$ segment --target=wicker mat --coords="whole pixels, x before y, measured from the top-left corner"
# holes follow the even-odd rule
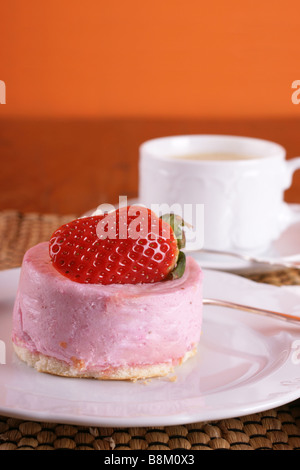
[[[212,422],[198,423],[168,427],[122,428],[97,428],[22,420],[0,416],[0,450],[28,449],[47,450],[65,449],[100,450],[139,450],[168,450],[172,449],[199,450],[225,449],[238,450],[256,450],[260,449],[281,450],[293,450],[300,449],[300,399],[284,406],[248,416]],[[16,211],[0,211],[0,269],[7,269],[20,266],[25,250],[39,242],[47,240],[55,229],[76,216],[66,216],[30,214],[22,214]],[[264,282],[276,285],[289,284],[300,284],[300,273],[296,270],[285,270],[247,277],[251,278],[258,282]]]

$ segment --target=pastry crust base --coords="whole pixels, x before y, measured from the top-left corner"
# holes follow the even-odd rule
[[[166,376],[170,373],[174,372],[174,365],[163,363],[154,365],[136,366],[131,366],[115,368],[110,368],[103,370],[86,370],[80,360],[73,366],[68,364],[65,362],[52,357],[46,356],[40,353],[34,353],[23,347],[17,345],[13,343],[14,350],[18,357],[24,362],[35,369],[40,372],[66,377],[81,378],[92,378],[102,380],[132,380],[143,379]],[[196,354],[197,348],[195,347],[184,355],[176,365],[180,365],[188,359]]]

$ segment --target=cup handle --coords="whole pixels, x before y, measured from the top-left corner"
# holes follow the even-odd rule
[[[300,157],[297,157],[286,160],[287,164],[287,166],[290,178],[290,183],[292,183],[293,173],[294,175],[295,171],[300,170]],[[293,207],[292,213],[291,217],[293,221],[297,221],[300,220],[300,205],[298,204],[290,204],[290,207]]]
[[[288,170],[290,174],[290,175],[292,179],[293,174],[295,171],[300,169],[300,157],[296,157],[288,160],[286,160]]]
[[[279,219],[281,224],[281,228],[282,230],[286,229],[289,225],[294,223],[300,221],[300,204],[288,204],[285,202],[283,202],[281,211],[279,215]],[[287,184],[286,189],[290,187],[292,183],[293,175],[295,171],[300,170],[300,157],[297,157],[286,160],[287,168]]]

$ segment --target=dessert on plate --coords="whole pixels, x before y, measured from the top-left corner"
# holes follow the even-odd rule
[[[182,220],[173,215],[159,218],[148,209],[137,206],[128,206],[107,214],[76,219],[56,230],[49,241],[36,245],[27,251],[23,260],[18,290],[13,313],[12,341],[17,356],[25,362],[39,371],[67,377],[87,377],[101,379],[136,379],[167,375],[177,366],[195,354],[200,337],[202,318],[202,272],[196,261],[181,251],[184,246],[184,233]]]

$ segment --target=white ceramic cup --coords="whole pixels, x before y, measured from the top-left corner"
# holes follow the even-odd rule
[[[284,191],[291,186],[294,171],[300,168],[300,157],[286,160],[286,151],[282,146],[276,143],[260,139],[246,137],[215,135],[185,135],[159,138],[144,142],[140,148],[139,173],[139,202],[149,207],[154,204],[181,204],[204,205],[204,227],[196,227],[196,230],[204,230],[204,248],[259,251],[265,249],[292,221],[294,216],[289,205],[284,202]],[[178,158],[182,156],[201,153],[205,154],[222,153],[239,155],[252,158],[228,160],[210,160]]]

